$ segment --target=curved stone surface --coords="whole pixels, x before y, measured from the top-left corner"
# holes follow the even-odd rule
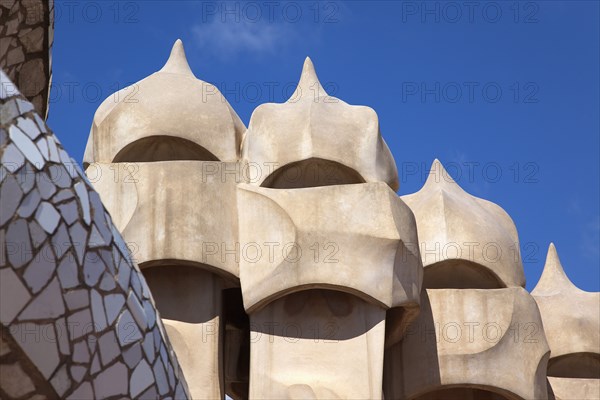
[[[108,163],[117,162],[157,161],[186,159],[205,160],[236,161],[239,157],[240,144],[245,127],[233,109],[215,86],[197,79],[189,68],[181,40],[176,40],[168,61],[162,69],[137,83],[110,96],[101,104],[95,114],[84,157],[84,166],[94,162]]]
[[[238,180],[235,171],[239,171],[237,163],[190,161],[167,161],[169,162],[103,164],[95,163],[87,167],[86,173],[100,195],[116,226],[133,249],[133,258],[144,268],[157,262],[172,265],[193,265],[210,269],[235,283],[238,279],[239,244],[236,199],[236,184]]]
[[[384,376],[384,395],[386,399],[420,399],[439,398],[432,394],[441,390],[461,388],[466,392],[457,398],[465,398],[469,391],[473,389],[488,391],[508,399],[547,399],[546,372],[549,350],[536,302],[522,287],[490,290],[474,289],[427,289],[422,293],[420,314],[408,329],[402,341],[387,349]]]
[[[245,184],[238,185],[238,206],[241,250],[240,263],[240,277],[245,308],[249,313],[289,293],[313,288],[332,289],[350,293],[384,308],[403,306],[410,307],[418,305],[422,274],[419,251],[415,244],[417,240],[413,214],[385,183],[367,183],[358,185],[343,185],[290,190],[268,189]]]
[[[586,292],[576,287],[568,278],[561,263],[554,244],[550,244],[543,273],[532,294],[540,309],[545,331],[551,350],[551,357],[549,362],[548,375],[567,378],[587,378],[600,379],[600,292]]]
[[[289,188],[365,182],[385,182],[395,191],[399,186],[396,166],[390,151],[380,135],[377,115],[373,109],[363,106],[353,106],[327,94],[317,78],[312,61],[307,57],[297,89],[287,102],[280,104],[269,103],[260,105],[254,110],[242,146],[243,160],[256,166],[261,172],[260,178],[250,183],[267,187]],[[291,168],[287,175],[273,176],[287,168]]]
[[[489,201],[475,197],[467,193],[451,178],[437,158],[432,165],[426,184],[418,192],[401,197],[412,210],[416,219],[422,261],[425,269],[423,286],[427,288],[495,288],[525,286],[525,278],[520,254],[517,230],[510,216],[499,206]]]
[[[85,170],[112,216],[116,227],[121,231],[141,268],[153,293],[185,375],[190,377],[190,395],[196,399],[224,398],[224,365],[223,361],[224,319],[222,301],[224,287],[239,286],[239,254],[236,185],[239,180],[239,163],[226,163],[215,161],[163,161],[130,163],[92,164]]]
[[[549,385],[549,400],[595,400],[600,399],[600,379],[584,379],[570,378],[548,377]]]
[[[347,293],[318,289],[314,289],[290,294],[274,301],[251,315],[251,338],[250,399],[381,399],[385,329],[385,310]]]
[[[0,311],[3,339],[17,356],[22,365],[31,365],[32,369],[14,367],[14,376],[23,376],[23,371],[35,385],[38,394],[67,399],[162,397],[188,398],[186,384],[145,280],[136,264],[131,261],[130,253],[92,186],[43,121],[33,110],[33,106],[17,94],[11,96],[0,88],[0,143],[1,148],[0,193],[2,204],[0,211]],[[1,391],[15,393],[14,379],[2,380]],[[15,116],[4,111],[18,106],[20,112]],[[49,382],[54,393],[44,392],[44,381]],[[11,81],[1,72],[0,87]],[[19,398],[17,394],[6,398]]]
[[[160,313],[184,374],[188,379],[190,394],[193,399],[203,400],[224,399],[223,371],[223,315],[222,308],[223,296],[222,289],[224,285],[221,278],[197,267],[168,266],[145,268],[143,272],[156,301],[156,307]]]

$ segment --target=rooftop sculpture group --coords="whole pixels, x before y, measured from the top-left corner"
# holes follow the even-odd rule
[[[2,323],[0,395],[7,398],[131,398],[260,399],[596,399],[600,397],[600,294],[580,291],[568,279],[551,244],[543,276],[532,294],[527,292],[515,224],[500,206],[466,193],[435,160],[428,180],[419,192],[399,197],[397,166],[380,133],[377,115],[370,107],[350,105],[325,93],[310,59],[306,58],[296,92],[284,104],[263,104],[254,111],[247,129],[217,88],[196,78],[188,65],[181,41],[177,41],[164,68],[137,83],[136,102],[126,102],[127,96],[109,96],[95,114],[83,162],[88,178],[77,170],[52,133],[15,88],[8,92],[9,79],[2,75],[0,139],[2,209],[0,223],[2,246],[0,319]],[[60,329],[73,321],[78,328],[88,321],[88,329],[62,335]],[[34,341],[27,332],[46,332],[57,340]],[[252,167],[259,172],[252,177],[238,172]],[[51,256],[35,259],[47,247]]]

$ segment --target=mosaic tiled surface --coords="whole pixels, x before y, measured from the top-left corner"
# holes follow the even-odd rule
[[[188,398],[188,389],[146,283],[137,265],[132,261],[127,247],[90,183],[34,109],[16,90],[5,74],[0,74],[0,319],[2,330],[0,345],[0,398],[12,399],[53,398],[81,399],[90,398]]]
[[[54,0],[0,0],[0,53],[0,69],[3,69],[10,79],[17,84],[24,96],[32,102],[36,110],[45,119],[49,107],[47,103],[51,78],[51,59],[50,50],[53,43],[54,21]]]

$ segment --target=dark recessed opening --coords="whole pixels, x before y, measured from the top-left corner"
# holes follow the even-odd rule
[[[288,164],[280,168],[275,171],[265,179],[261,186],[269,188],[288,189],[337,185],[363,183],[365,182],[361,175],[354,170],[346,166],[336,162],[317,158],[308,159]]]
[[[141,269],[151,291],[157,308],[162,318],[189,323],[203,323],[211,321],[217,316],[217,312],[221,309],[221,292],[222,286],[219,278],[212,273],[196,266],[180,265],[161,265]]]
[[[458,387],[456,388],[448,388],[435,391],[413,398],[413,400],[507,400],[512,398],[490,391],[476,388],[465,387],[465,388]]]
[[[114,158],[113,163],[124,162],[145,162],[164,161],[185,160],[208,161],[218,161],[218,158],[205,148],[189,140],[176,137],[166,136],[152,136],[140,139],[124,147]]]
[[[573,353],[550,359],[548,365],[547,375],[552,377],[571,378],[596,379],[600,379],[600,354],[592,353]]]
[[[459,259],[452,259],[439,262],[428,266],[424,268],[423,284],[423,288],[432,289],[496,289],[505,287],[493,272],[486,268],[476,263],[470,261]]]
[[[250,347],[250,325],[249,318],[244,309],[241,289],[236,287],[223,290],[223,300],[225,325],[224,344],[224,371],[225,393],[234,400],[239,400],[248,399],[249,391]]]

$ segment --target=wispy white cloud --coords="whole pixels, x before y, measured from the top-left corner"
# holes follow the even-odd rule
[[[245,53],[260,55],[264,54],[268,55],[275,54],[295,41],[296,35],[289,25],[279,23],[259,22],[255,23],[243,21],[238,22],[230,20],[224,22],[219,19],[214,20],[194,26],[192,30],[196,44],[202,49],[220,58],[230,58]]]

